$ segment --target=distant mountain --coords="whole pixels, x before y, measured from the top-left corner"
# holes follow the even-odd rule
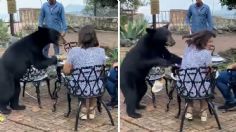
[[[86,7],[83,5],[78,5],[70,4],[71,5],[67,5],[65,8],[65,13],[68,14],[73,14],[77,15],[82,14],[81,11]]]

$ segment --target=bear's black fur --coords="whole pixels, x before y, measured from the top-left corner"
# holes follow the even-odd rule
[[[145,94],[147,90],[147,86],[145,82],[145,78],[149,72],[150,69],[154,66],[169,66],[176,63],[179,64],[181,63],[181,58],[175,55],[170,53],[166,47],[167,46],[174,46],[175,42],[171,35],[171,33],[168,29],[168,25],[155,29],[146,28],[147,34],[142,37],[138,42],[136,46],[134,47],[128,52],[121,65],[120,83],[121,90],[125,98],[126,105],[126,109],[128,116],[135,118],[140,118],[141,114],[135,112],[135,109],[144,109],[146,106],[140,105],[140,101]]]
[[[0,112],[4,114],[8,114],[12,111],[6,107],[9,105],[13,110],[21,110],[25,109],[25,106],[21,105],[19,105],[19,95],[21,90],[19,81],[22,77],[28,68],[32,65],[37,68],[39,69],[43,69],[50,65],[55,64],[57,63],[57,59],[54,55],[52,58],[48,58],[43,55],[42,51],[45,46],[50,43],[58,44],[57,43],[61,34],[55,30],[46,28],[43,28],[39,27],[37,31],[25,37],[13,44],[5,51],[0,60]]]

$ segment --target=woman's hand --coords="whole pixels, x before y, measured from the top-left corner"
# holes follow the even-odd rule
[[[207,44],[206,49],[210,50],[214,50],[215,48],[215,46],[213,45],[208,45]]]
[[[227,69],[236,69],[236,63],[230,65],[229,66],[228,64]]]
[[[113,67],[118,67],[118,62],[114,62],[116,63],[113,63],[112,67],[115,68]]]

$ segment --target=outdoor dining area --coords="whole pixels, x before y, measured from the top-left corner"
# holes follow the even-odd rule
[[[219,75],[219,71],[218,66],[221,64],[227,62],[224,58],[219,55],[214,53],[214,48],[212,52],[212,67],[205,67],[181,69],[179,65],[174,65],[169,68],[153,67],[146,78],[146,81],[150,88],[151,94],[146,94],[151,98],[154,110],[155,108],[156,110],[158,105],[157,100],[161,97],[157,97],[159,96],[161,91],[167,98],[166,106],[164,111],[168,112],[172,109],[176,109],[177,111],[175,118],[180,118],[180,125],[179,130],[180,132],[184,131],[184,121],[186,118],[187,110],[190,106],[191,102],[197,100],[202,100],[207,102],[208,108],[210,115],[214,116],[216,121],[216,125],[218,126],[218,129],[222,129],[222,128],[218,114],[219,112],[216,105],[214,101],[216,93],[216,79]],[[229,85],[233,91],[234,89],[235,83],[231,76]],[[174,103],[179,108],[174,108],[169,105]],[[227,71],[232,74],[233,70],[229,69]],[[177,102],[173,102],[174,99]],[[227,109],[224,110],[227,111]]]
[[[48,74],[47,69],[39,70],[32,66],[27,72],[21,80],[23,89],[22,96],[25,97],[25,92],[29,96],[37,100],[39,109],[43,108],[41,101],[43,102],[43,99],[40,98],[40,87],[45,81],[48,89],[48,93],[53,103],[52,108],[52,114],[55,114],[57,111],[57,104],[61,102],[59,98],[66,98],[67,100],[67,107],[68,111],[65,111],[64,118],[68,118],[72,110],[72,109],[76,109],[76,117],[75,121],[74,130],[78,131],[79,118],[81,118],[82,101],[86,102],[87,113],[88,120],[91,112],[88,104],[88,100],[92,98],[96,98],[97,102],[96,107],[98,112],[101,113],[102,111],[102,106],[104,107],[108,117],[109,117],[112,126],[115,126],[110,110],[106,104],[103,100],[102,96],[103,96],[106,90],[104,86],[106,81],[110,66],[106,65],[98,65],[73,69],[73,72],[69,76],[64,74],[62,70],[66,60],[67,54],[70,49],[74,47],[79,47],[78,42],[70,42],[63,44],[65,53],[57,56],[58,60],[58,64],[55,66],[56,70],[56,76],[55,81],[50,81],[50,78]],[[36,97],[32,96],[31,93],[27,92],[26,87],[27,83],[32,83],[36,90]],[[72,108],[71,102],[72,98],[76,98],[78,102],[77,108]],[[64,97],[60,97],[58,93],[66,90],[66,94],[63,94]],[[89,87],[86,90],[83,86]],[[51,86],[50,82],[54,82]],[[110,57],[105,58],[108,60]]]

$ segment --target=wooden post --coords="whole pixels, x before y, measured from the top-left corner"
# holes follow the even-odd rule
[[[16,13],[16,1],[14,0],[7,0],[8,7],[8,11],[10,18],[10,27],[11,35],[14,36],[15,35],[14,30],[14,13]]]
[[[154,14],[152,15],[153,19],[152,17],[153,21],[153,28],[156,29],[156,14]]]
[[[94,0],[94,16],[97,16],[97,0]]]
[[[14,14],[11,13],[10,16],[10,31],[12,36],[15,36],[14,27]]]
[[[155,30],[156,26],[156,14],[159,14],[159,0],[151,0],[151,13],[153,17],[153,27]]]

